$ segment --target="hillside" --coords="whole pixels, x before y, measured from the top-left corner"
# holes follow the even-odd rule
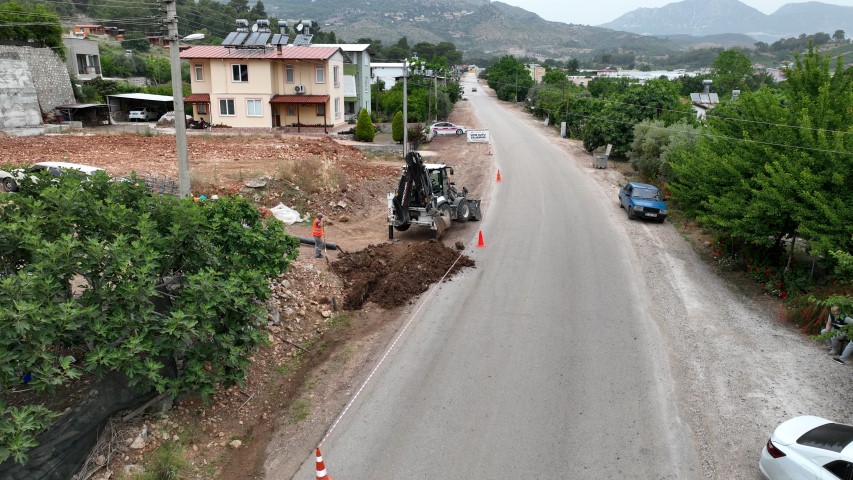
[[[601,26],[613,29],[648,35],[669,35],[673,34],[710,35],[729,33],[743,34],[764,41],[774,41],[780,38],[795,37],[803,33],[809,34],[823,32],[831,34],[837,30],[853,31],[853,8],[817,2],[794,3],[785,5],[771,15],[767,15],[737,0],[685,0],[656,8],[639,8]]]
[[[412,44],[421,41],[432,42],[451,41],[464,51],[467,57],[510,54],[546,58],[565,59],[570,58],[589,59],[601,52],[633,52],[639,55],[662,55],[689,48],[676,40],[654,38],[604,28],[547,21],[532,12],[502,3],[485,0],[412,0],[404,2],[388,0],[315,0],[309,3],[302,0],[271,0],[265,4],[269,14],[285,18],[309,18],[319,22],[324,30],[333,30],[339,37],[351,42],[363,37],[377,39],[387,44],[405,36]]]

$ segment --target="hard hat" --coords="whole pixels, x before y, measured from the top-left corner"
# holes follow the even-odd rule
[[[316,216],[321,218],[325,216],[324,215],[322,212],[318,212]]]

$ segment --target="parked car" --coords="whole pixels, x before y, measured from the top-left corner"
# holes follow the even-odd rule
[[[633,219],[638,217],[654,219],[662,223],[665,219],[668,213],[668,209],[661,197],[659,189],[654,186],[642,183],[635,182],[631,182],[622,187],[619,193],[619,198],[620,206],[626,209],[628,218]]]
[[[69,170],[75,170],[81,172],[87,177],[98,171],[103,171],[102,168],[79,164],[64,162],[39,162],[26,169],[22,168],[9,171],[0,171],[0,182],[4,191],[9,192],[13,192],[18,191],[20,182],[29,174],[34,181],[38,180],[35,174],[42,171],[45,171],[52,176],[57,177]]]
[[[477,87],[472,87],[471,90],[473,92],[477,92]]]
[[[759,462],[759,470],[767,480],[794,480],[805,479],[824,480],[853,480],[853,426],[838,423],[816,416],[799,416],[786,421],[777,427],[762,450]]]
[[[448,122],[440,122],[433,124],[428,127],[428,132],[433,132],[438,135],[451,134],[461,135],[467,131],[466,127],[465,127]]]
[[[159,119],[160,114],[146,107],[142,108],[137,108],[130,110],[128,118],[130,122],[131,121],[139,120],[144,121],[151,121]]]

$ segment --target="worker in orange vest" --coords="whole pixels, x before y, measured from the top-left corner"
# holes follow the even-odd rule
[[[315,258],[322,258],[323,254],[324,240],[324,231],[323,220],[324,216],[323,213],[317,213],[317,214],[313,222],[312,234],[314,238],[315,248]]]

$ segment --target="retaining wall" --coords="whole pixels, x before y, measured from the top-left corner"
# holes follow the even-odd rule
[[[76,103],[73,92],[70,79],[65,62],[49,48],[37,48],[22,46],[0,45],[0,102],[7,111],[13,112],[18,111],[27,113],[22,115],[31,122],[32,101],[29,87],[35,90],[37,100],[36,109],[38,120],[27,125],[41,125],[41,114],[53,111],[56,106]],[[25,73],[19,62],[23,62]],[[13,69],[16,73],[8,73]]]

